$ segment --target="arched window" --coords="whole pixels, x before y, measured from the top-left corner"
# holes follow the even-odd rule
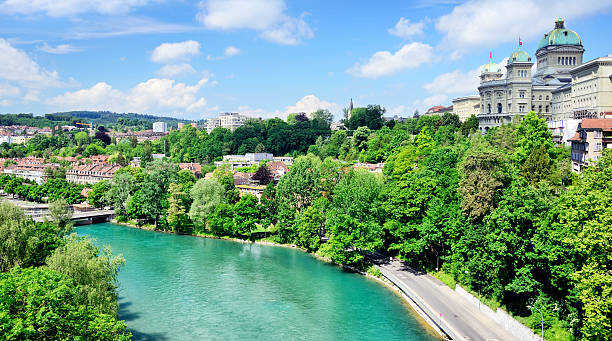
[[[499,102],[497,106],[498,108],[498,113],[500,113],[501,115],[502,111],[502,104],[500,103]]]
[[[488,106],[488,112],[490,115],[491,111],[491,104],[486,105]]]
[[[538,110],[539,113],[543,112],[542,111],[542,105],[539,105]]]

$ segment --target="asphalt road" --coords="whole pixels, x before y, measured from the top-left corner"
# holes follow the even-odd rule
[[[389,258],[373,260],[380,268],[382,273],[399,287],[409,296],[416,300],[418,305],[455,340],[502,341],[519,341],[516,337],[510,334],[490,318],[481,312],[453,290],[430,275],[415,270],[398,260],[389,261]]]

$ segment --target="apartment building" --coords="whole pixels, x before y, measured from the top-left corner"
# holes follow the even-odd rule
[[[211,133],[215,128],[220,127],[233,131],[237,128],[241,126],[247,121],[248,117],[237,113],[224,113],[220,114],[218,118],[214,118],[208,119],[206,123],[206,127],[207,133]]]
[[[223,161],[217,161],[214,163],[216,167],[230,166],[228,167],[233,170],[233,169],[245,167],[250,167],[255,165],[259,165],[263,161],[272,161],[281,162],[288,166],[291,166],[293,162],[293,158],[281,156],[282,157],[274,157],[273,154],[267,153],[248,153],[244,155],[226,155],[223,157]]]
[[[111,180],[117,170],[121,169],[121,165],[96,163],[97,164],[88,164],[77,166],[66,172],[66,180],[70,182],[85,185],[89,185],[97,183],[103,180]]]
[[[577,131],[574,136],[570,139],[571,145],[572,170],[579,173],[584,168],[601,157],[603,149],[608,148],[612,148],[612,119],[583,119],[578,126]]]

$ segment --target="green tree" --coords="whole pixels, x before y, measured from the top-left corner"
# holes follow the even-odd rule
[[[72,219],[73,213],[65,199],[61,198],[52,202],[49,206],[49,216],[50,220],[58,229],[60,236],[64,235],[71,231],[73,227]]]
[[[152,152],[153,154],[152,147],[150,141],[145,141],[143,145],[142,151],[140,157],[141,157],[140,162],[141,160],[141,167],[146,167],[153,161]]]
[[[276,197],[278,208],[279,230],[279,238],[284,242],[288,242],[292,241],[295,235],[294,220],[297,213],[309,206],[321,195],[321,178],[319,170],[321,162],[318,157],[312,156],[301,156],[296,159],[288,173],[280,179],[277,189]]]
[[[88,192],[87,197],[87,202],[92,206],[96,208],[101,208],[107,205],[107,199],[108,195],[107,194],[111,188],[111,184],[109,180],[103,180],[93,185],[91,191]]]
[[[479,144],[466,153],[464,159],[460,165],[461,180],[459,188],[459,192],[463,195],[463,200],[461,206],[465,214],[471,218],[473,222],[479,221],[497,206],[498,196],[498,190],[502,188],[507,181],[507,164],[502,154],[496,151],[485,144]]]
[[[296,244],[301,247],[302,247],[311,252],[315,251],[321,246],[321,236],[324,230],[325,217],[321,211],[313,206],[310,206],[298,214],[296,221],[296,227],[297,233]]]
[[[50,224],[38,224],[33,222],[31,218],[26,216],[20,208],[8,202],[1,201],[0,204],[0,271],[3,272],[17,266],[23,267],[36,266],[43,264],[44,260],[61,241],[58,237],[58,228]]]
[[[208,225],[211,231],[216,235],[223,236],[234,235],[236,234],[234,222],[234,217],[235,215],[233,206],[227,203],[222,202],[217,205],[212,213],[208,215]]]
[[[167,212],[167,221],[172,231],[177,231],[182,232],[186,231],[189,226],[189,217],[187,213],[187,209],[189,202],[189,198],[187,193],[183,192],[180,185],[173,183],[169,187],[169,193],[168,198],[169,206]]]
[[[552,134],[549,129],[545,119],[541,117],[531,110],[523,119],[516,129],[517,147],[515,151],[515,159],[519,165],[523,165],[533,150],[543,146],[548,153],[551,159],[556,159],[556,154],[552,138]]]
[[[222,185],[215,179],[200,179],[195,184],[191,190],[190,195],[193,202],[189,211],[189,215],[198,228],[204,229],[209,215],[214,211],[219,204],[225,201],[225,191]]]
[[[365,253],[374,251],[382,246],[382,228],[380,222],[380,209],[382,205],[381,198],[383,184],[381,179],[367,170],[350,170],[340,181],[334,190],[332,200],[332,209],[331,216],[328,222],[329,232],[329,250],[331,258],[336,262],[344,264],[353,264],[362,261]]]
[[[3,313],[0,322],[0,334],[7,340],[64,340],[68,339],[81,340],[131,340],[131,334],[127,331],[125,323],[117,320],[115,314],[108,314],[102,313],[91,307],[84,298],[81,291],[72,279],[55,271],[42,268],[30,268],[26,269],[16,268],[9,272],[0,274],[0,309]]]
[[[261,217],[259,208],[257,207],[258,203],[258,199],[253,195],[247,193],[241,197],[234,207],[235,211],[235,215],[234,219],[236,232],[241,235],[246,236],[250,236],[252,231],[256,230]]]
[[[549,154],[543,144],[538,147],[533,148],[525,162],[521,168],[521,175],[532,185],[542,180],[550,178],[553,170],[553,166]]]
[[[90,239],[73,235],[67,238],[65,245],[58,247],[55,251],[46,261],[48,268],[71,277],[78,286],[88,306],[93,307],[101,314],[116,315],[117,307],[116,278],[119,270],[125,261],[121,255],[113,256],[109,246],[101,250],[93,244]]]

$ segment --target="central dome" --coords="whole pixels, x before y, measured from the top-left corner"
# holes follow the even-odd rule
[[[482,71],[482,73],[497,73],[501,72],[501,69],[498,64],[495,63],[491,61],[491,62],[485,65]]]
[[[520,50],[516,51],[510,55],[508,63],[519,62],[530,62],[531,60],[531,56],[530,58],[529,54],[524,51]]]
[[[555,23],[555,29],[544,35],[539,44],[539,48],[550,46],[565,45],[575,45],[582,46],[582,42],[580,36],[574,31],[565,28],[563,19],[559,18]]]

